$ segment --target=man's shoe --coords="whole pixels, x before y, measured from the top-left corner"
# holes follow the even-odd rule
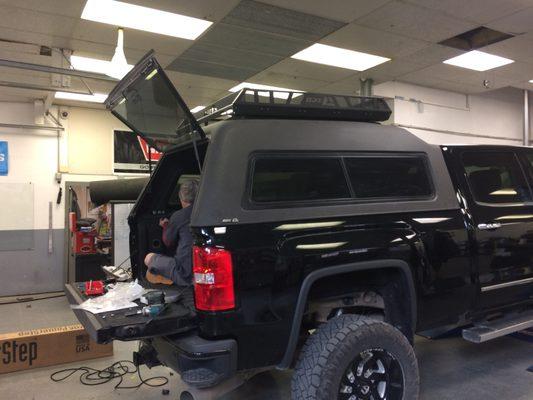
[[[152,273],[149,269],[146,273],[146,278],[150,283],[155,284],[174,285],[173,281],[161,275],[159,275]]]

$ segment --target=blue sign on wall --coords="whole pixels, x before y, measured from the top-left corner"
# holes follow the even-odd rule
[[[7,175],[8,173],[8,142],[6,141],[0,141],[0,175]]]

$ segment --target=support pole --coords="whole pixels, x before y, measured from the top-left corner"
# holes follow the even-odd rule
[[[373,79],[369,78],[365,79],[360,78],[360,95],[363,96],[368,96],[366,97],[372,96],[373,90]]]
[[[523,122],[524,126],[523,127],[523,143],[526,147],[530,145],[530,130],[529,111],[530,113],[529,106],[529,92],[526,88],[524,91],[524,111]]]

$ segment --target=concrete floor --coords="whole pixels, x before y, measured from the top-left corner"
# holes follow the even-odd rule
[[[525,370],[533,364],[533,343],[509,337],[478,345],[470,344],[457,337],[432,341],[417,337],[416,348],[421,374],[421,400],[494,400],[498,399],[533,400],[533,374]],[[142,366],[143,378],[158,375],[167,376],[170,380],[166,387],[171,391],[169,395],[162,395],[162,388],[152,388],[144,386],[136,390],[113,390],[113,383],[90,387],[81,385],[76,376],[60,383],[54,383],[49,378],[51,373],[63,368],[79,366],[75,363],[0,375],[0,398],[13,400],[88,399],[126,399],[131,400],[178,399],[181,384],[176,374],[170,375],[170,369],[159,367],[149,370]],[[29,303],[0,306],[0,334],[24,329],[49,327],[78,323],[75,317],[69,309],[65,297]],[[222,400],[257,400],[290,399],[290,372],[273,371],[258,375],[236,390],[224,396]],[[136,343],[115,342],[115,355],[111,357],[81,363],[94,368],[103,368],[118,360],[131,359],[131,353],[136,347]],[[133,376],[124,384],[133,384],[138,381]]]

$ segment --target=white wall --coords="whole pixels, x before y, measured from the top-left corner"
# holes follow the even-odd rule
[[[53,228],[62,228],[63,222],[62,207],[56,206],[55,202],[59,187],[53,179],[57,168],[58,141],[56,132],[50,131],[41,131],[0,127],[0,139],[8,142],[9,150],[9,175],[0,177],[0,183],[25,183],[32,182],[34,186],[34,229],[48,229],[48,202],[53,200]],[[0,123],[34,124],[33,104],[23,103],[0,103]],[[2,200],[0,199],[0,213],[12,212],[1,207]]]
[[[64,259],[65,249],[64,233],[65,219],[65,181],[79,181],[84,182],[105,179],[117,179],[112,174],[112,131],[114,127],[122,127],[109,118],[109,115],[102,110],[89,110],[73,108],[74,120],[73,126],[69,126],[69,120],[60,120],[67,130],[60,135],[65,139],[58,140],[57,131],[0,127],[0,140],[8,142],[9,158],[9,172],[7,176],[0,176],[0,185],[7,183],[33,183],[33,227],[25,226],[0,232],[8,238],[18,237],[20,229],[33,229],[33,249],[23,250],[0,251],[0,272],[3,277],[0,281],[0,296],[62,290],[65,273]],[[31,125],[35,125],[34,103],[0,102],[0,123]],[[0,218],[28,212],[20,203],[9,202],[12,207],[4,207],[0,195]],[[61,156],[63,173],[61,184],[57,183],[55,176],[58,169],[58,152]],[[52,202],[52,231],[49,233],[49,202]],[[64,190],[60,205],[55,204],[60,186]],[[49,237],[52,237],[52,248],[49,252]],[[69,173],[71,163],[76,174]],[[70,133],[74,139],[69,141]],[[18,203],[19,209],[14,208]],[[57,113],[55,108],[51,111]]]
[[[518,145],[522,144],[523,126],[523,91],[516,89],[508,88],[476,95],[468,95],[423,87],[401,82],[388,82],[376,86],[373,91],[377,95],[394,98],[394,123],[406,127],[418,136],[427,141],[434,144],[469,143],[504,144]],[[530,114],[533,114],[533,105],[530,109]]]

